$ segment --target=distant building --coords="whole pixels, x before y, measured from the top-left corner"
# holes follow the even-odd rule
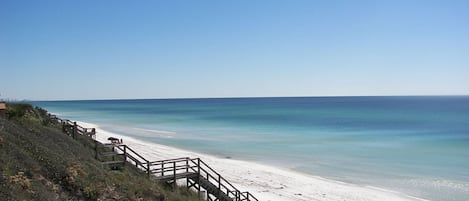
[[[6,104],[2,102],[0,102],[0,118],[6,118]]]

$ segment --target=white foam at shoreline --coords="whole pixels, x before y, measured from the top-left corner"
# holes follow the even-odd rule
[[[84,127],[92,127],[96,128],[96,139],[101,142],[108,143],[107,137],[113,137],[122,138],[124,143],[136,151],[141,155],[150,161],[184,157],[199,157],[229,181],[235,186],[242,191],[249,191],[261,201],[343,201],[383,201],[390,200],[394,201],[425,200],[405,195],[400,193],[374,187],[355,185],[296,172],[289,170],[273,167],[256,163],[216,157],[184,150],[154,143],[141,141],[127,136],[102,130],[97,125],[84,122],[77,122]]]

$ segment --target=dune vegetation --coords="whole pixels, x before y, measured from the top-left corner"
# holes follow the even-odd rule
[[[194,193],[182,187],[173,188],[169,185],[157,183],[145,174],[128,166],[115,171],[104,166],[94,158],[93,141],[86,137],[81,136],[76,140],[62,133],[60,126],[49,121],[47,111],[29,104],[17,103],[7,103],[6,118],[2,119],[4,126],[0,133],[0,200],[186,200],[184,201],[199,200]]]

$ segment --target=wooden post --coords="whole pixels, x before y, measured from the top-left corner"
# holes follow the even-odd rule
[[[220,174],[217,173],[218,177],[218,199],[222,198],[221,197],[222,190],[221,189],[221,178]]]
[[[198,177],[198,197],[200,200],[200,190],[201,186],[200,181],[201,176],[200,171],[200,158],[198,158],[197,163],[198,171],[197,169]]]
[[[161,176],[164,176],[164,162],[161,162]]]
[[[174,181],[173,186],[174,184],[174,188],[175,190],[177,186],[176,181],[176,162],[173,162],[173,183]]]
[[[186,164],[186,173],[188,173],[189,169],[188,171],[189,167],[189,158],[186,158],[186,162],[185,160]],[[190,178],[186,177],[186,185],[188,188],[189,184],[189,179]]]
[[[77,139],[76,134],[77,136],[77,124],[78,123],[74,122],[73,127],[73,139],[77,140],[75,139]]]
[[[127,160],[127,156],[126,149],[127,146],[124,145],[124,150],[123,148],[124,156],[124,167]]]
[[[147,165],[147,174],[149,178],[151,174],[150,169],[150,163],[147,159],[146,161]]]
[[[114,156],[115,152],[114,154],[115,150],[115,146],[113,143],[112,148],[112,153],[113,151],[112,157],[112,161],[115,161],[115,154]]]
[[[93,141],[95,142],[95,159],[99,160],[98,159],[98,142],[97,141]]]

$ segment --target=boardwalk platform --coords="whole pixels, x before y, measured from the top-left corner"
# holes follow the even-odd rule
[[[164,182],[168,182],[181,179],[191,179],[193,180],[198,178],[198,174],[197,173],[185,172],[186,173],[181,173],[174,175],[169,175],[156,177],[157,180]]]

